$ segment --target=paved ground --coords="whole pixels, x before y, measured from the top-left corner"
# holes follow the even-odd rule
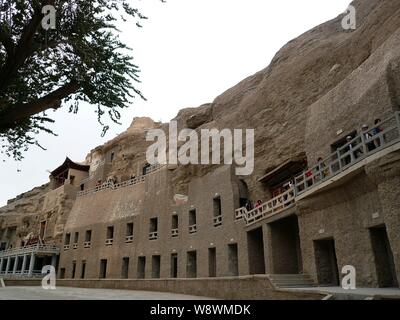
[[[283,290],[295,291],[299,291],[297,290],[303,291],[320,292],[330,294],[337,294],[350,295],[368,297],[379,296],[395,298],[400,298],[400,288],[358,288],[354,290],[346,290],[340,287],[314,287],[312,288],[297,288],[285,289]]]
[[[45,290],[40,287],[9,287],[1,288],[0,286],[0,300],[204,300],[209,298],[177,294],[156,292],[139,291],[104,289],[91,289],[77,288],[59,287],[55,290]]]

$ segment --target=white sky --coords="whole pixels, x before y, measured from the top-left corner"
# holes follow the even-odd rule
[[[351,0],[322,1],[318,0],[170,0],[164,4],[156,0],[134,0],[142,10],[150,19],[144,22],[141,30],[127,24],[121,26],[123,40],[132,48],[135,61],[142,70],[140,88],[148,100],[147,102],[139,100],[123,113],[123,126],[114,125],[105,138],[101,138],[101,129],[94,113],[95,109],[88,106],[82,106],[78,115],[69,114],[67,108],[51,113],[56,121],[52,128],[60,136],[54,137],[43,133],[40,137],[40,142],[48,151],[43,151],[35,147],[25,154],[25,158],[21,163],[10,159],[0,163],[0,206],[5,205],[7,200],[48,181],[49,171],[59,166],[67,156],[76,161],[82,161],[91,149],[109,140],[129,126],[135,116],[151,116],[154,120],[167,122],[174,117],[181,108],[194,107],[213,101],[215,97],[248,76],[266,67],[279,49],[289,41],[317,25],[333,18],[345,11]]]

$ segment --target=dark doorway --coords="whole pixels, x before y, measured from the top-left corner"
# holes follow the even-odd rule
[[[216,248],[210,248],[208,249],[209,263],[209,277],[216,277],[217,270],[216,255]]]
[[[100,269],[99,278],[101,279],[105,279],[107,276],[107,261],[106,259],[102,259],[100,262]]]
[[[247,232],[248,251],[249,269],[249,274],[265,274],[265,264],[264,251],[263,232],[261,226],[260,228]]]
[[[81,272],[81,279],[84,279],[85,278],[86,266],[86,261],[82,261]]]
[[[128,279],[129,273],[129,257],[125,257],[122,259],[122,263],[121,278],[124,279]]]
[[[171,255],[171,278],[177,278],[178,276],[178,255],[176,253]]]
[[[71,278],[74,279],[76,274],[76,261],[73,261],[72,266],[72,271]]]
[[[146,258],[146,257],[141,256],[143,257],[138,257],[138,261],[137,276],[138,279],[143,279],[145,278],[145,274]]]
[[[370,232],[372,247],[374,253],[376,269],[379,287],[398,287],[398,280],[396,274],[394,261],[393,254],[387,234],[386,228],[384,225],[379,227],[371,228]]]
[[[196,278],[197,276],[197,255],[196,251],[190,251],[192,252],[187,252],[187,278]]]
[[[229,244],[228,247],[228,261],[229,275],[232,276],[237,276],[239,275],[238,264],[238,245],[236,244]]]
[[[338,286],[340,282],[339,277],[339,272],[338,267],[335,247],[335,243],[333,239],[322,240],[314,241],[315,254],[317,271],[319,285],[334,286]]]
[[[299,232],[298,219],[296,215],[276,221],[270,224],[269,225],[271,233],[272,261],[273,273],[278,274],[299,274],[302,270],[302,263]]]
[[[156,255],[152,257],[152,278],[160,278],[160,271],[161,257],[158,255]]]

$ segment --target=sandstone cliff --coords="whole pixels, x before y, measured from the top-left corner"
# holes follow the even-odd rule
[[[180,111],[176,118],[180,128],[186,127],[199,130],[203,128],[254,128],[256,137],[255,146],[255,173],[245,178],[253,198],[263,198],[263,191],[256,180],[268,170],[275,167],[289,159],[303,157],[312,149],[312,144],[322,137],[315,137],[309,128],[321,122],[324,126],[329,127],[329,108],[335,108],[339,102],[343,109],[349,104],[365,103],[371,104],[371,109],[378,101],[400,106],[400,59],[397,54],[400,50],[399,40],[400,24],[400,0],[357,0],[352,3],[357,8],[357,30],[344,31],[341,25],[343,14],[311,30],[285,45],[276,55],[269,66],[244,80],[219,96],[212,102],[196,108],[190,108]],[[109,169],[109,174],[121,180],[128,179],[145,160],[145,150],[150,143],[145,141],[145,130],[151,128],[168,128],[168,124],[157,123],[148,118],[139,118],[134,120],[131,126],[128,130],[106,144],[95,149],[88,155],[86,162],[91,163],[111,150],[115,153],[115,159]],[[195,176],[200,176],[212,170],[213,166],[179,166],[174,171],[174,183],[176,193],[186,194],[187,183]],[[34,209],[13,205],[4,210],[24,215]],[[377,65],[376,78],[372,84],[368,82],[371,76],[367,71]],[[348,102],[352,92],[358,93]],[[308,158],[309,162],[316,160]],[[339,99],[342,95],[347,98]]]
[[[386,51],[399,52],[398,47],[387,45],[388,40],[400,30],[400,2],[396,0],[357,0],[352,3],[357,8],[357,29],[348,31],[343,29],[341,24],[343,14],[305,33],[282,48],[276,55],[268,67],[242,81],[219,96],[212,103],[196,108],[183,109],[176,118],[180,126],[194,129],[209,128],[254,128],[256,133],[255,152],[256,161],[254,175],[245,178],[255,198],[262,194],[255,181],[268,170],[291,158],[303,157],[306,150],[305,142],[308,111],[310,106],[321,100],[342,83],[351,78],[353,73],[367,64],[380,63],[373,54],[384,47]],[[139,135],[130,135],[128,130],[126,136],[117,142],[120,147],[119,159],[126,159],[116,162],[114,170],[125,170],[134,159],[125,156],[133,149],[137,158],[141,148],[147,146]],[[201,175],[212,170],[212,166],[179,166],[175,171],[175,183],[178,193],[184,193],[186,184],[192,176]],[[391,88],[399,88],[399,72],[392,77],[382,77],[381,82],[391,81]],[[352,85],[361,92],[360,97],[370,89],[360,81]],[[391,92],[394,103],[400,99],[396,92]],[[383,62],[383,68],[394,64],[393,60]]]

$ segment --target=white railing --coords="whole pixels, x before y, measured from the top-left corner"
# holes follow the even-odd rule
[[[179,236],[179,230],[177,227],[176,229],[172,229],[171,232],[172,237],[174,238]]]
[[[29,270],[25,270],[24,272],[20,271],[18,271],[15,273],[14,274],[12,270],[9,270],[7,274],[5,271],[0,272],[0,276],[7,277],[5,278],[23,277],[29,276]],[[32,272],[32,277],[43,277],[42,273],[43,272],[36,270]]]
[[[158,239],[158,232],[150,232],[149,235],[149,240],[154,240]]]
[[[213,223],[214,227],[217,227],[222,225],[222,215],[218,216],[213,218]]]
[[[91,241],[88,241],[84,242],[84,248],[90,248],[91,246]]]
[[[113,239],[106,239],[106,246],[110,246],[113,245]]]
[[[156,171],[164,167],[165,166],[167,165],[163,164],[153,164],[155,165],[150,165],[150,166],[146,168],[145,173],[146,175]]]
[[[395,115],[383,121],[377,126],[367,131],[362,132],[336,151],[313,167],[306,170],[300,175],[295,178],[294,185],[295,183],[296,196],[301,194],[313,188],[323,182],[335,176],[371,155],[400,141],[400,112],[396,112]]]
[[[102,184],[103,185],[88,190],[80,191],[77,193],[77,197],[82,197],[91,194],[107,190],[115,190],[130,186],[132,186],[136,185],[145,181],[145,176],[141,176],[136,178],[132,179],[119,183],[115,184],[111,182],[106,182]]]
[[[77,249],[78,247],[78,243],[74,243],[73,245],[73,249]]]
[[[192,234],[196,233],[197,231],[197,224],[189,226],[189,233]]]
[[[293,187],[285,192],[278,196],[272,199],[249,211],[245,207],[237,209],[235,212],[235,216],[236,220],[243,219],[246,223],[246,225],[250,225],[260,220],[268,218],[277,214],[295,205],[295,192]]]
[[[19,256],[27,254],[36,253],[40,252],[41,253],[58,254],[59,252],[59,248],[53,245],[46,245],[39,244],[35,245],[23,247],[12,249],[0,251],[0,257]]]
[[[64,245],[64,251],[65,251],[70,249],[70,245]]]
[[[128,243],[132,243],[134,239],[134,236],[132,235],[128,236],[126,236],[126,241],[124,242]]]

